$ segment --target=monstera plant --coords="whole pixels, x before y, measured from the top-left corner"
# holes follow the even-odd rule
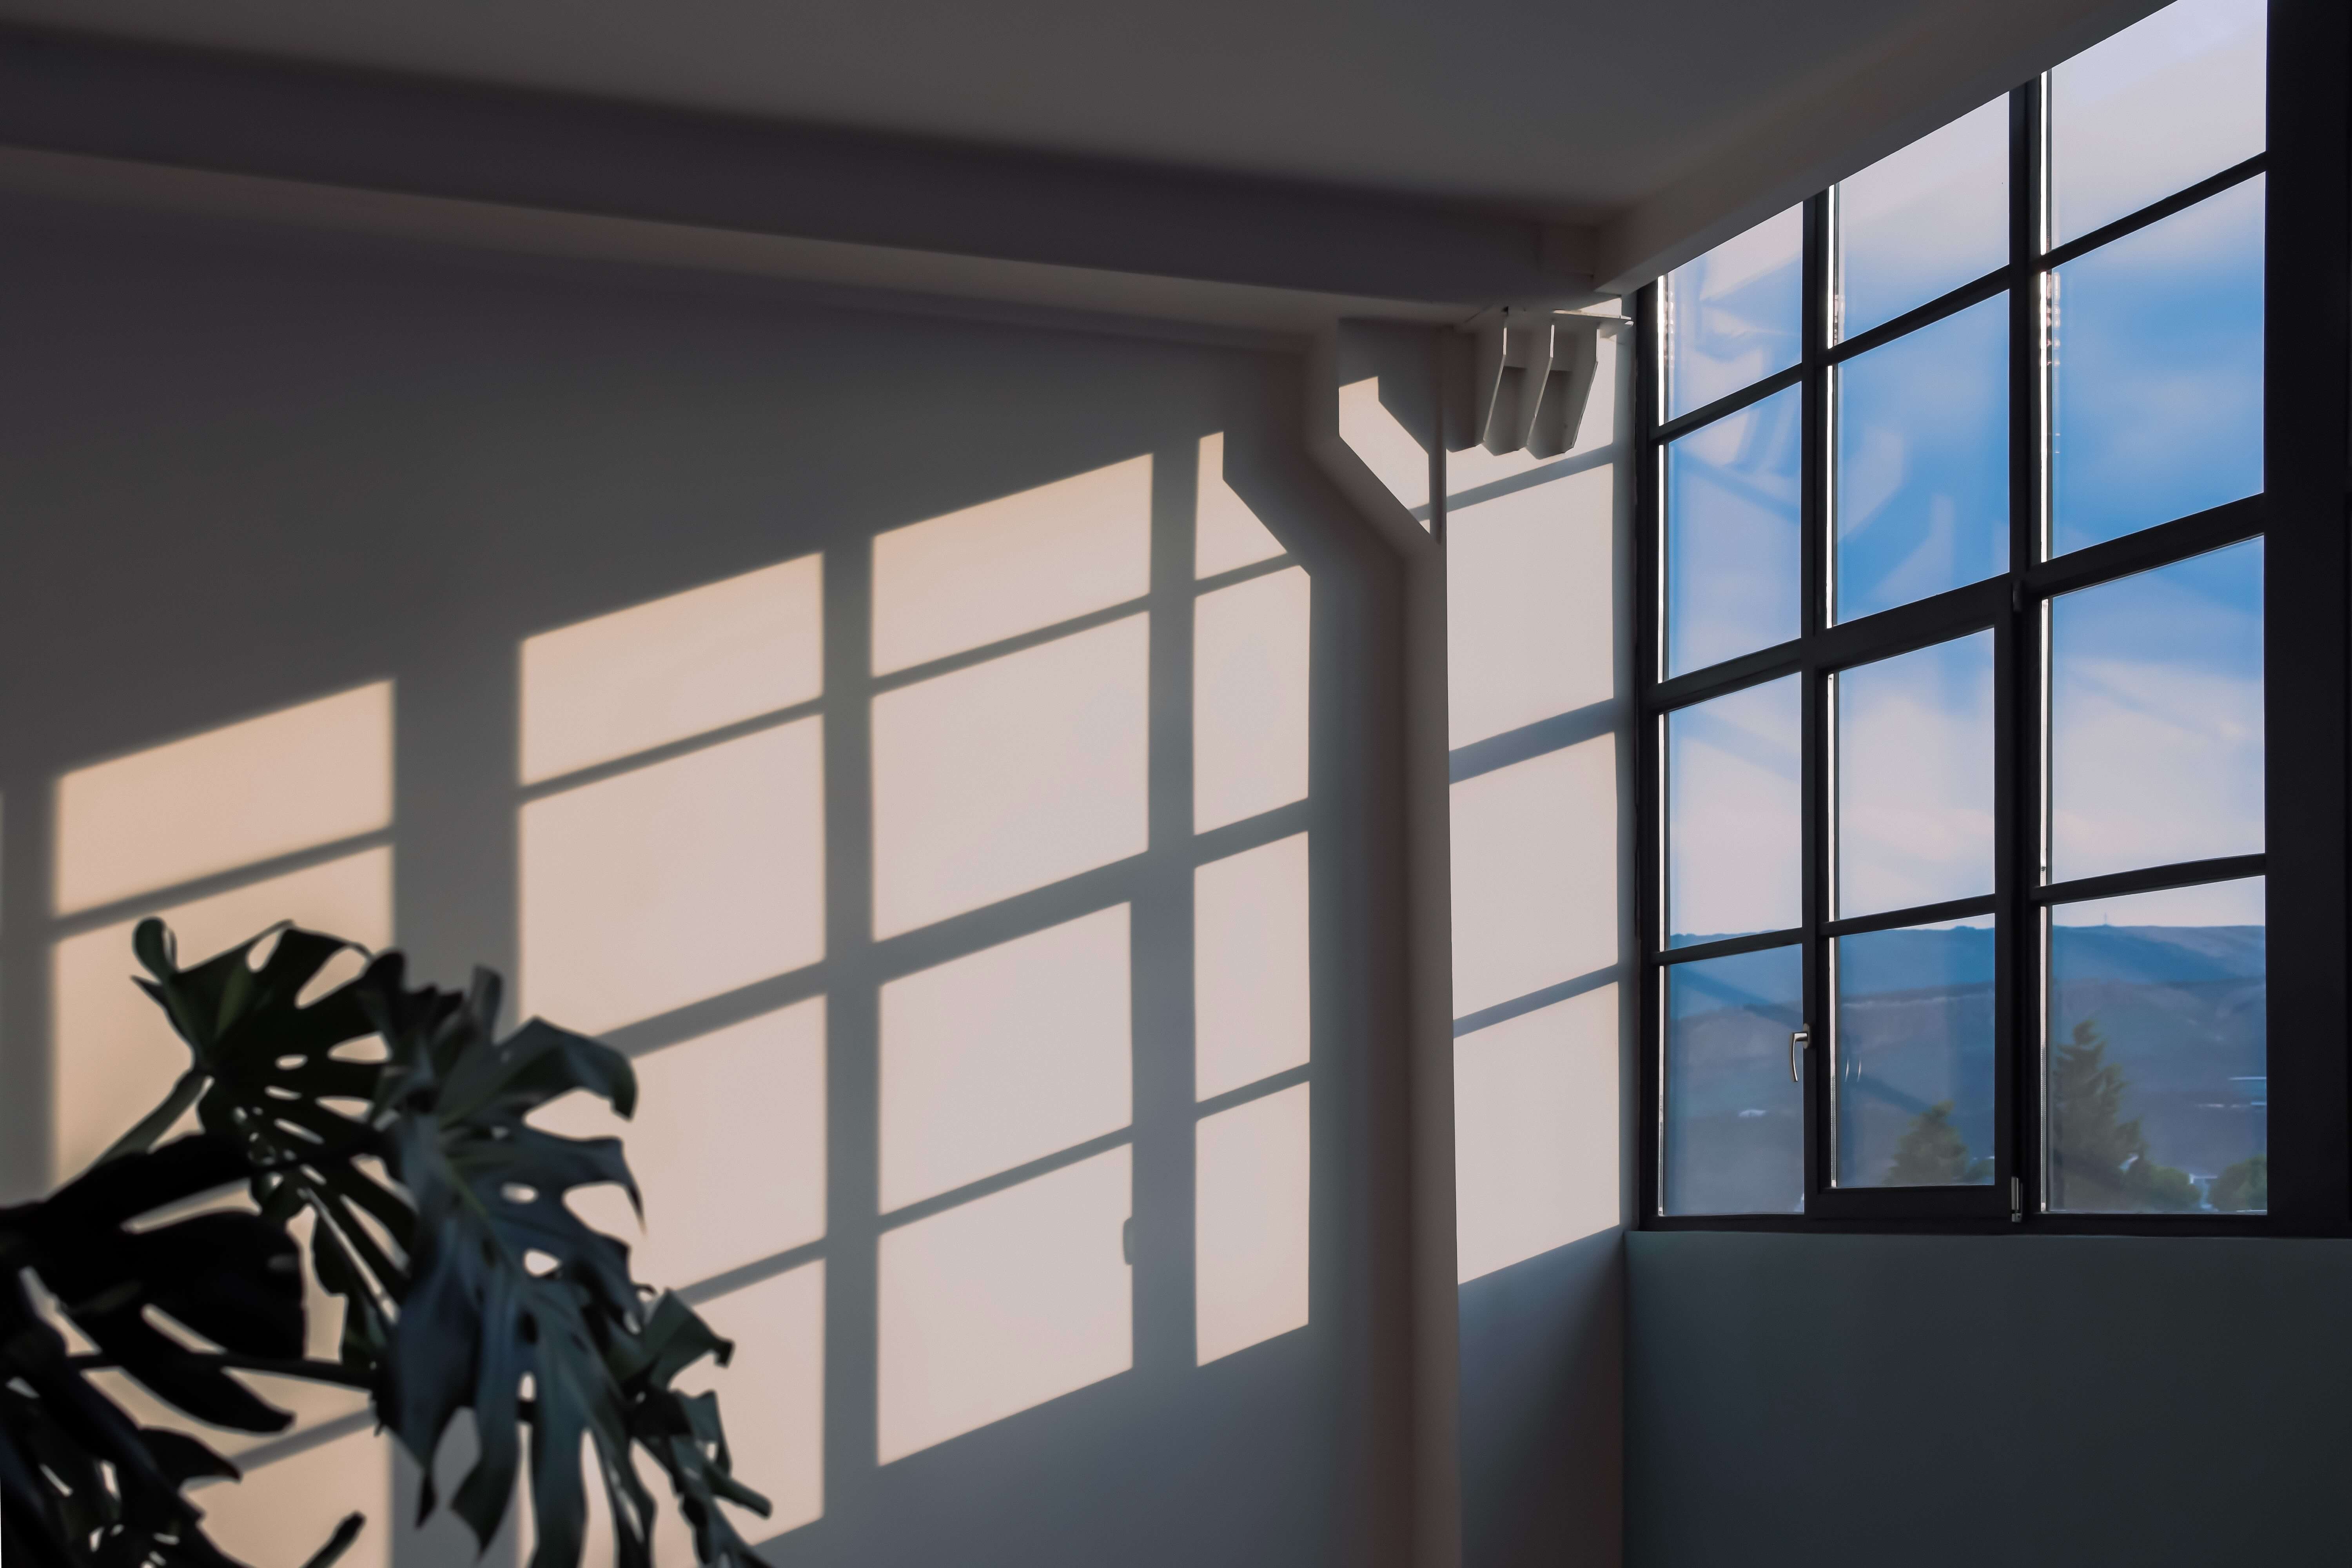
[[[188,1046],[193,1062],[166,1098],[89,1169],[42,1202],[0,1209],[0,1543],[12,1568],[238,1568],[207,1536],[189,1484],[239,1472],[196,1436],[137,1421],[91,1375],[110,1368],[197,1424],[258,1435],[284,1430],[293,1416],[259,1398],[236,1373],[269,1373],[353,1387],[427,1475],[419,1519],[436,1510],[431,1463],[459,1412],[470,1413],[478,1455],[447,1505],[485,1545],[504,1520],[526,1467],[536,1541],[530,1568],[567,1568],[581,1559],[588,1509],[585,1449],[605,1496],[623,1568],[650,1564],[656,1500],[640,1477],[639,1456],[664,1473],[703,1563],[748,1568],[758,1561],[717,1503],[722,1498],[764,1516],[767,1502],[733,1478],[715,1398],[672,1386],[683,1368],[732,1352],[680,1300],[634,1283],[625,1246],[575,1216],[565,1194],[601,1183],[637,1194],[617,1140],[562,1138],[531,1124],[530,1113],[568,1092],[587,1091],[630,1115],[636,1091],[628,1060],[606,1046],[536,1020],[499,1039],[499,978],[480,969],[465,994],[405,984],[402,957],[288,926],[183,970],[167,928],[149,919],[133,937],[146,991]],[[334,1361],[306,1357],[304,1251],[313,1278],[341,1304],[340,1351]],[[368,961],[356,979],[302,999],[327,964],[347,950]],[[308,1562],[326,1568],[365,1526],[352,1515]],[[175,1136],[192,1110],[199,1131]]]

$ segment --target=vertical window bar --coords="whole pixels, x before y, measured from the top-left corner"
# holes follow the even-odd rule
[[[1638,1117],[1637,1202],[1645,1215],[1663,1214],[1664,1107],[1664,969],[1656,962],[1663,942],[1665,816],[1663,798],[1664,718],[1652,709],[1634,725],[1636,797],[1635,915],[1637,937],[1640,1088],[1647,1113]],[[1646,692],[1663,673],[1663,480],[1664,455],[1654,437],[1663,398],[1664,279],[1640,289],[1634,303],[1636,487],[1635,619],[1637,686]]]
[[[2269,530],[2263,579],[2265,697],[2269,1089],[2272,1224],[2283,1229],[2342,1233],[2352,1218],[2352,1190],[2347,1190],[2347,963],[2352,921],[2347,900],[2347,475],[2352,398],[2346,381],[2352,340],[2345,280],[2352,268],[2347,60],[2352,58],[2352,8],[2321,0],[2286,0],[2269,8],[2263,435]]]
[[[2043,609],[2026,585],[2026,570],[2042,558],[2046,536],[2047,333],[2043,256],[2048,210],[2047,79],[2037,78],[2011,94],[2010,221],[2010,611],[1996,638],[1996,956],[1995,961],[1996,1189],[2020,1182],[2022,1215],[2042,1212],[2041,1118],[2044,1061],[2041,919],[2028,891],[2040,884],[2046,817]]]
[[[1810,1033],[1802,1081],[1807,1210],[1813,1213],[1833,1176],[1831,1106],[1826,1088],[1835,1074],[1829,1063],[1827,1013],[1831,996],[1821,927],[1828,917],[1830,837],[1827,828],[1829,725],[1825,682],[1807,658],[1801,678],[1801,827],[1803,1024]],[[1801,322],[1803,371],[1801,500],[1801,637],[1809,650],[1829,617],[1832,551],[1829,447],[1833,438],[1827,357],[1832,311],[1834,186],[1805,203]]]

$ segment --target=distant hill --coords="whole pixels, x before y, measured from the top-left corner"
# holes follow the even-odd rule
[[[2053,932],[2054,1034],[2063,1039],[2084,1017],[2096,1021],[2129,1085],[2123,1118],[2139,1118],[2154,1160],[2205,1179],[2265,1148],[2264,927],[2057,927]],[[1976,1154],[1991,1150],[1994,941],[1989,930],[1889,931],[1844,940],[1840,956],[1842,1101],[1841,1180],[1870,1180],[1883,1173],[1904,1131],[1932,1104],[1952,1101],[1951,1123]],[[1759,1188],[1780,1194],[1790,1146],[1801,1149],[1801,1094],[1787,1075],[1787,1031],[1802,1021],[1796,963],[1787,948],[1707,962],[1672,972],[1673,1046],[1668,1065],[1668,1113],[1689,1156],[1668,1169],[1669,1202],[1694,1211],[1754,1208]]]

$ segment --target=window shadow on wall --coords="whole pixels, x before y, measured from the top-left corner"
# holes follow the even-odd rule
[[[9,461],[46,524],[32,563],[89,622],[13,595],[9,646],[66,676],[7,690],[4,1068],[37,1091],[9,1114],[11,1194],[69,1174],[161,1093],[183,1058],[128,981],[130,924],[162,911],[194,958],[282,918],[409,951],[422,975],[454,984],[475,959],[509,970],[520,1011],[601,1035],[636,1058],[644,1096],[626,1139],[647,1196],[645,1235],[614,1193],[583,1194],[589,1216],[634,1238],[639,1277],[683,1291],[741,1348],[720,1389],[740,1473],[773,1499],[781,1562],[1306,1562],[1339,1557],[1381,1458],[1379,1186],[1360,1177],[1395,1104],[1394,884],[1375,709],[1393,591],[1289,447],[1297,386],[1251,355],[831,312],[250,232],[37,209],[9,287],[53,312],[4,402],[42,410]],[[464,1548],[448,1525],[390,1528],[415,1481],[350,1406],[321,1404],[205,1500],[231,1545],[266,1562],[307,1552],[349,1506],[379,1521],[353,1562],[424,1563]],[[562,1131],[604,1131],[602,1108],[565,1102],[544,1114]],[[177,529],[208,531],[217,548],[194,563],[171,544]],[[148,290],[131,322],[109,314],[131,281]],[[674,1519],[660,1560],[692,1560]]]

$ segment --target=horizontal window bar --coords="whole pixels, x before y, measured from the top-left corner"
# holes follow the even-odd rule
[[[1649,704],[1659,709],[1681,707],[1704,698],[1730,692],[1803,668],[1804,643],[1793,639],[1731,660],[1654,683],[1646,694]]]
[[[1816,1220],[1831,1217],[1888,1221],[1996,1217],[2006,1224],[2010,1211],[2010,1194],[2006,1181],[1985,1184],[1880,1187],[1832,1186],[1817,1194],[1808,1217]]]
[[[1830,627],[1815,637],[1805,661],[1810,668],[1833,670],[1855,666],[1941,642],[1995,624],[2011,602],[2007,577],[1994,577]]]
[[[1978,1215],[1934,1214],[1870,1215],[1817,1210],[1810,1215],[1664,1215],[1652,1209],[1642,1228],[1663,1231],[1748,1231],[1824,1234],[2148,1236],[2343,1235],[2342,1230],[2284,1226],[2267,1214],[2221,1214],[2193,1211],[2179,1214],[2051,1212],[2027,1211],[2024,1225],[2011,1224],[2005,1200],[1993,1211]],[[1898,1192],[1935,1192],[1951,1189],[1893,1189]],[[1853,1195],[1858,1189],[1832,1189],[1841,1195]],[[1992,1189],[2005,1199],[2005,1186]]]
[[[1994,913],[1997,897],[1987,895],[1829,921],[1822,928],[1825,936],[1832,938],[1875,932]]]
[[[2266,855],[2257,854],[2179,863],[2052,884],[2032,890],[2034,902],[2047,906],[2265,875]]]
[[[2023,574],[2028,590],[2039,596],[2050,596],[2148,570],[2259,535],[2265,531],[2267,510],[2264,496],[2255,495],[2070,552],[2028,568]]]
[[[1649,706],[1660,709],[1677,708],[1801,669],[1839,669],[1937,643],[1994,624],[2010,605],[2009,578],[1995,577],[1831,627],[1811,636],[1655,683],[1644,696]]]
[[[2110,242],[2160,221],[2266,171],[2268,155],[2265,152],[2045,253],[2040,264],[2045,269],[2055,269]]]
[[[2011,281],[2011,270],[2006,265],[1894,319],[1831,346],[1825,356],[1833,364],[1864,353],[2007,290]]]
[[[1661,964],[1672,964],[1729,956],[1797,943],[1801,939],[1801,932],[1794,928],[1723,939],[1664,950],[1658,953],[1657,960]]]
[[[1801,362],[1712,403],[1662,423],[1653,433],[1654,439],[1663,445],[1800,383],[1806,368]]]

